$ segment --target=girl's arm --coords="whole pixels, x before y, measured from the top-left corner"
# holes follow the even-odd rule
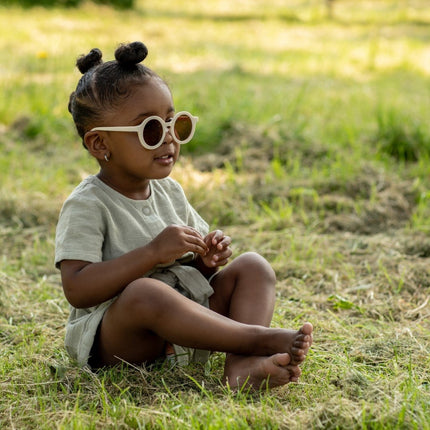
[[[142,276],[158,264],[165,264],[174,261],[187,252],[194,252],[202,256],[208,252],[208,247],[204,240],[196,230],[186,226],[171,225],[164,230],[148,244],[109,261],[94,263],[78,260],[63,260],[60,264],[63,287],[65,295],[70,304],[77,308],[85,308],[97,305],[116,296],[131,282]]]

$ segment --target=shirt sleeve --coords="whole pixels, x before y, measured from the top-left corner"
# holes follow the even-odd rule
[[[64,204],[60,213],[56,231],[55,250],[55,264],[58,269],[59,263],[64,260],[80,260],[94,263],[102,261],[102,252],[105,230],[103,219],[103,211],[101,205],[95,201],[83,196],[76,195],[70,197]]]

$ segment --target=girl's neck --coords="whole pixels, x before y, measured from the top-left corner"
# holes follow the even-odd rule
[[[135,187],[129,186],[125,186],[125,184],[121,184],[116,181],[112,181],[102,170],[95,176],[111,188],[130,199],[137,200],[145,200],[149,198],[151,193],[150,186],[150,180],[146,180],[145,183],[137,185],[137,183]]]

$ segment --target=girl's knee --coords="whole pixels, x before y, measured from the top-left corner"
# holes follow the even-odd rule
[[[130,316],[137,316],[150,315],[154,318],[161,313],[167,308],[165,294],[162,293],[166,290],[163,283],[149,278],[139,278],[128,285],[123,291],[118,299],[118,301]]]
[[[268,261],[264,257],[259,254],[255,252],[247,252],[237,257],[235,261],[237,260],[241,269],[245,273],[249,273],[255,276],[262,277],[267,280],[269,284],[276,284],[276,275],[272,267]]]

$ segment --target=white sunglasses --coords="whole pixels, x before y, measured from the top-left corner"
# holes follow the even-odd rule
[[[151,116],[143,120],[141,124],[137,126],[126,126],[96,127],[89,131],[107,131],[130,132],[137,132],[139,140],[142,146],[150,150],[154,150],[163,144],[166,135],[169,130],[173,130],[172,137],[175,142],[181,144],[186,144],[191,140],[195,132],[196,124],[199,118],[185,111],[182,111],[175,114],[173,118],[166,122],[161,117],[155,116]]]

